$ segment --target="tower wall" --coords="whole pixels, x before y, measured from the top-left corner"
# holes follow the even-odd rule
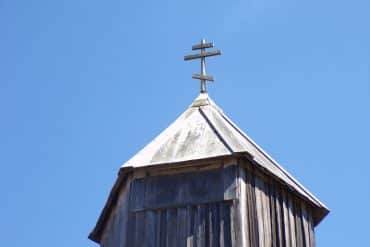
[[[240,199],[243,221],[243,230],[245,246],[279,246],[294,247],[298,246],[307,247],[311,247],[315,246],[314,226],[312,215],[312,207],[274,179],[265,175],[258,170],[249,165],[242,165],[240,168],[239,184],[240,188]]]
[[[201,246],[248,246],[252,247],[261,246],[314,246],[314,233],[310,206],[287,189],[278,182],[255,169],[245,160],[235,161],[227,165],[222,161],[195,167],[180,169],[171,169],[167,171],[141,171],[133,172],[126,180],[121,188],[116,205],[112,211],[101,238],[101,247],[132,247],[139,246],[144,247]]]

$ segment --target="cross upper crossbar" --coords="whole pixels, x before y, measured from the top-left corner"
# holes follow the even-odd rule
[[[195,45],[192,46],[192,50],[196,50],[206,48],[210,48],[214,47],[214,46],[213,42],[209,42],[211,43],[204,43],[204,44],[202,43]]]

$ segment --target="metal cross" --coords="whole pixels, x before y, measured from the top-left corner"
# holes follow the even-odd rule
[[[206,87],[206,81],[214,81],[213,77],[212,76],[208,76],[206,75],[206,71],[205,58],[211,56],[221,55],[221,51],[219,50],[206,52],[206,48],[211,48],[214,46],[213,42],[207,43],[206,43],[205,39],[202,39],[200,44],[194,45],[192,46],[192,50],[201,50],[201,52],[197,54],[190,55],[184,56],[184,60],[191,60],[200,58],[201,60],[201,74],[194,74],[193,73],[192,78],[201,80],[201,93],[205,93],[207,92]]]

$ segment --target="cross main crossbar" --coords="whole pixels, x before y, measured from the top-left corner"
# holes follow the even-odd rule
[[[184,60],[189,60],[201,58],[212,56],[221,55],[221,51],[219,50],[215,50],[217,51],[204,52],[197,54],[195,54],[184,56]]]

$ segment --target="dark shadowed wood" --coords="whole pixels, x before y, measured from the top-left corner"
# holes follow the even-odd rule
[[[211,238],[211,242],[213,244],[209,246],[219,247],[220,245],[220,234],[221,236],[220,229],[220,219],[219,208],[217,204],[211,204],[210,206],[210,210],[212,217],[212,226],[213,238]]]
[[[171,246],[176,246],[177,240],[177,210],[176,208],[172,208],[167,210],[167,217],[166,222],[167,220],[166,239],[166,246],[170,247]]]
[[[133,185],[130,202],[130,211],[138,211],[174,207],[180,207],[192,204],[196,205],[205,203],[236,199],[236,193],[237,187],[235,182],[236,174],[236,170],[235,166],[230,166],[224,169],[218,169],[207,171],[194,173],[190,173],[168,176],[157,176],[138,179],[134,180]]]
[[[143,246],[150,247],[156,247],[156,243],[157,233],[156,229],[157,227],[157,217],[158,213],[154,211],[149,211],[145,212],[144,238],[144,242]]]
[[[315,240],[314,229],[314,225],[312,215],[313,214],[309,214],[309,224],[310,240],[310,246],[315,246]]]
[[[160,238],[159,242],[161,247],[166,247],[167,241],[167,237],[166,239],[167,233],[167,211],[165,210],[161,210],[160,213],[160,227],[159,225],[160,231]]]
[[[246,175],[246,182],[247,204],[247,210],[249,223],[250,229],[249,227],[249,232],[250,242],[251,246],[258,246],[259,240],[258,223],[256,203],[256,196],[254,186],[255,188],[255,182],[254,178],[251,173],[250,174],[247,170]]]
[[[127,235],[126,240],[127,238],[126,245],[126,246],[130,246],[130,244],[135,243],[135,226],[136,220],[135,218],[136,214],[134,213],[129,213],[128,216],[128,222],[127,233],[126,233]],[[114,245],[112,246],[116,246],[118,245]]]
[[[291,246],[297,246],[296,237],[295,220],[294,211],[293,200],[291,196],[292,195],[288,195],[288,205],[289,223],[289,230],[291,241]]]
[[[188,232],[188,225],[187,227],[188,222],[187,213],[187,207],[177,208],[177,240],[178,238],[177,245],[179,247],[186,247]]]
[[[205,246],[206,234],[206,224],[205,205],[201,205],[197,207],[197,217],[198,221],[197,234],[197,246],[201,247]]]
[[[303,230],[303,234],[305,246],[310,246],[310,235],[309,230],[308,215],[307,208],[305,204],[306,203],[301,202],[302,218]]]
[[[276,193],[275,188],[271,186],[270,191],[270,198],[269,196],[270,203],[270,207],[271,225],[271,237],[272,241],[271,246],[273,247],[277,247],[278,242],[277,231],[277,218],[276,209],[277,207],[275,199],[276,197]]]
[[[139,247],[144,246],[145,240],[145,234],[144,236],[146,222],[145,221],[145,213],[143,212],[138,212],[140,213],[136,213],[135,220],[135,227],[134,234],[135,238],[134,242],[135,244],[131,246]]]
[[[296,227],[296,231],[297,239],[296,237],[297,245],[300,246],[304,246],[303,235],[302,229],[303,229],[302,223],[302,219],[301,208],[297,201],[298,200],[294,200],[295,216]]]
[[[221,247],[228,247],[232,246],[231,229],[230,205],[228,204],[220,204],[220,216],[222,224],[220,225],[222,226],[221,231],[221,237],[222,235],[221,243]]]
[[[188,206],[187,209],[187,213],[189,225],[188,223],[187,228],[187,235],[188,233],[187,240],[187,247],[191,247],[195,246],[194,243],[195,239],[194,236],[195,228],[194,230],[195,220],[195,213],[196,211],[194,210],[195,206]]]

